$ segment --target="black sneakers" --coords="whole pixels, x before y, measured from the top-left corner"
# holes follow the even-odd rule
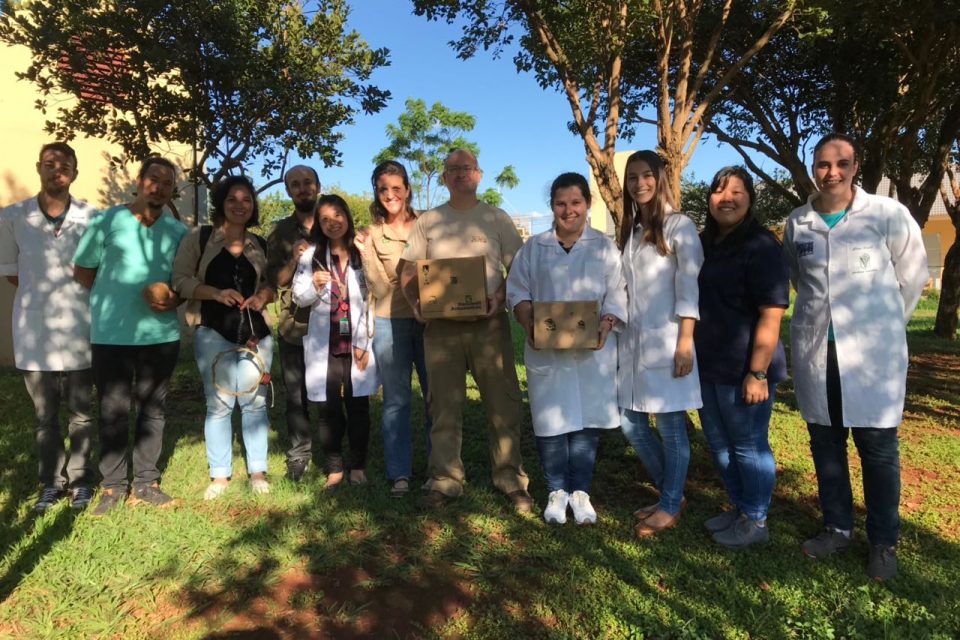
[[[103,516],[123,502],[126,496],[125,491],[119,488],[106,488],[101,491],[99,502],[91,514],[95,517]]]
[[[43,513],[55,505],[55,503],[64,498],[67,494],[63,489],[55,487],[45,487],[41,490],[37,501],[34,506],[35,513]]]
[[[174,503],[174,499],[160,490],[158,483],[154,483],[150,485],[135,487],[131,493],[131,504],[146,503],[158,507],[170,506]]]
[[[94,493],[92,488],[84,485],[73,487],[71,498],[70,507],[75,510],[83,510],[89,505],[92,500]]]
[[[291,459],[287,461],[287,468],[286,477],[293,482],[299,482],[309,467],[310,460],[308,457],[303,459]]]
[[[870,549],[866,572],[869,577],[874,580],[880,582],[895,578],[898,568],[896,549],[894,546],[881,545],[872,545]]]

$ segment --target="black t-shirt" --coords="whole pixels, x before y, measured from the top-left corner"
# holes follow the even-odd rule
[[[716,245],[703,237],[705,260],[698,277],[700,318],[696,324],[694,336],[700,379],[707,383],[739,386],[750,369],[754,333],[760,317],[760,306],[780,306],[786,308],[789,304],[789,275],[781,244],[773,234],[751,217]],[[781,382],[787,378],[786,361],[783,346],[779,341],[766,374],[771,384]]]
[[[269,335],[270,330],[261,312],[250,310],[242,310],[237,306],[230,307],[213,300],[204,300],[201,304],[201,325],[217,331],[224,339],[238,345],[244,344],[253,336],[259,339]],[[208,264],[204,277],[204,283],[219,289],[235,289],[246,299],[256,292],[258,281],[256,271],[244,254],[235,257],[224,247]]]

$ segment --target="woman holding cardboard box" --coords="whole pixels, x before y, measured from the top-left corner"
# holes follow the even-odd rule
[[[376,165],[371,178],[375,199],[371,206],[373,222],[363,246],[363,268],[374,302],[375,311],[373,349],[380,367],[383,387],[382,427],[387,477],[391,485],[390,496],[400,498],[408,493],[412,474],[411,381],[413,368],[417,373],[424,399],[428,393],[423,343],[424,325],[418,321],[399,288],[398,264],[416,219],[412,204],[412,194],[406,170],[396,161],[388,160]],[[426,438],[429,452],[430,418],[425,408]]]
[[[618,390],[623,432],[636,451],[659,491],[659,502],[636,510],[635,535],[645,537],[675,526],[679,519],[684,500],[683,494],[690,453],[686,429],[686,411],[699,408],[702,404],[693,341],[694,325],[699,316],[697,279],[703,260],[703,252],[694,222],[675,210],[667,180],[664,161],[653,151],[638,151],[628,158],[625,171],[624,208],[619,237],[629,300],[627,325],[619,342]],[[650,415],[655,415],[657,436],[650,426]]]
[[[608,238],[587,225],[591,197],[587,179],[576,173],[564,173],[554,180],[550,193],[554,222],[553,228],[528,240],[514,260],[507,282],[507,303],[527,332],[525,360],[534,430],[544,469],[549,495],[543,518],[549,523],[564,524],[569,505],[578,524],[593,524],[597,517],[589,495],[600,430],[619,427],[616,387],[617,339],[608,337],[626,315],[626,291],[618,251]],[[536,316],[534,305],[575,301],[593,302],[593,308],[574,320],[571,342],[577,343],[577,324],[589,332],[589,348],[565,348],[555,340],[539,348],[535,342],[536,322],[556,333],[558,320]]]

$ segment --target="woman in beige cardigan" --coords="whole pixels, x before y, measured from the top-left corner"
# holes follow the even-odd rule
[[[418,320],[399,289],[398,270],[399,260],[417,216],[411,205],[412,195],[406,170],[400,163],[390,160],[378,164],[370,178],[375,195],[371,210],[373,221],[363,251],[364,273],[375,302],[375,333],[372,347],[379,367],[383,390],[382,427],[387,476],[391,484],[391,496],[401,498],[408,492],[412,473],[411,384],[412,370],[416,368],[423,396],[428,397],[423,345],[423,324]],[[429,443],[430,419],[425,416],[428,449]]]

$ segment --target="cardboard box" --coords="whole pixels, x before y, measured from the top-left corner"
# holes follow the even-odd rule
[[[487,308],[486,276],[484,257],[473,257],[425,260],[417,261],[421,313],[425,319],[455,318],[473,318],[485,315]]]
[[[595,301],[572,301],[570,302],[534,302],[534,343],[537,349],[592,349],[598,346],[599,320],[599,303]]]

